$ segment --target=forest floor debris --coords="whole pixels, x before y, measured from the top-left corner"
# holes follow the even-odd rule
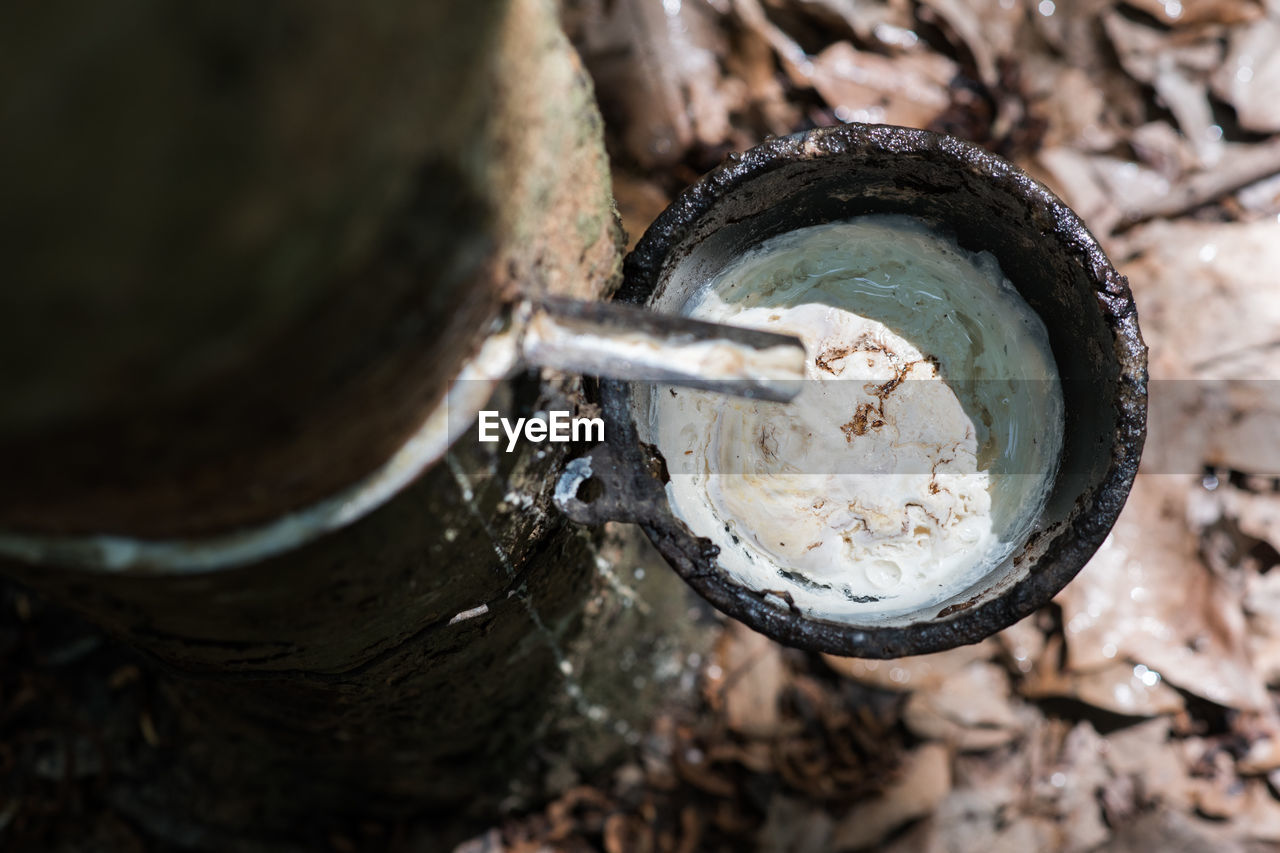
[[[1012,159],[1045,181],[1079,211],[1132,284],[1152,357],[1152,431],[1143,472],[1123,514],[1098,555],[1050,606],[982,644],[897,662],[826,658],[786,650],[731,624],[704,670],[704,705],[673,732],[664,792],[688,790],[699,850],[1264,850],[1276,841],[1280,806],[1280,439],[1280,376],[1280,136],[1280,3],[1245,0],[1057,3],[1032,0],[691,0],[663,3],[666,26],[632,29],[605,57],[594,53],[598,30],[641,0],[572,0],[566,16],[604,105],[623,221],[633,242],[662,204],[723,155],[777,134],[852,120],[908,123],[960,135]],[[650,820],[648,833],[603,835],[581,825],[567,849],[688,850],[677,804],[634,806],[615,787],[602,789],[618,813]],[[525,817],[507,825],[493,850],[532,850],[541,842]],[[674,112],[687,118],[682,148],[646,149]],[[667,58],[661,79],[618,76],[628,56]],[[680,39],[695,33],[707,52],[693,65],[679,59]]]

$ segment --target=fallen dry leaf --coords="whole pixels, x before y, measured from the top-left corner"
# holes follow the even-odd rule
[[[1247,579],[1244,604],[1248,618],[1251,656],[1262,678],[1270,685],[1280,684],[1280,573],[1273,570],[1263,574],[1251,572]]]
[[[1133,129],[1130,136],[1130,142],[1140,161],[1154,170],[1168,181],[1173,182],[1197,167],[1196,157],[1184,137],[1166,121],[1151,121]]]
[[[1105,155],[1088,155],[1087,160],[1095,177],[1113,204],[1125,218],[1132,218],[1142,210],[1135,205],[1146,198],[1167,196],[1171,189],[1171,182],[1163,173],[1135,162]]]
[[[1236,199],[1245,213],[1260,217],[1268,216],[1274,217],[1280,214],[1280,174],[1276,174],[1246,185],[1237,192]],[[1253,218],[1247,215],[1241,218]]]
[[[743,27],[755,33],[773,49],[782,67],[792,82],[798,86],[808,85],[810,69],[809,59],[804,49],[790,36],[770,20],[759,0],[732,0],[733,14]]]
[[[887,47],[912,47],[919,41],[912,29],[914,22],[909,0],[889,0],[885,2],[867,2],[863,0],[793,0],[790,4],[812,18],[826,29],[843,37],[853,35],[865,42],[878,42]],[[842,28],[848,32],[839,33]]]
[[[1105,742],[1089,722],[1080,722],[1071,729],[1063,740],[1061,752],[1048,777],[1049,786],[1056,794],[1055,810],[1062,815],[1066,827],[1070,848],[1078,850],[1091,849],[1106,840],[1109,836],[1099,799],[1098,793],[1111,779],[1104,761]]]
[[[1109,104],[1106,94],[1084,69],[1055,66],[1050,74],[1043,75],[1052,82],[1039,96],[1036,103],[1039,114],[1045,118],[1047,124],[1043,145],[1047,148],[1067,146],[1077,149],[1099,151],[1113,147],[1116,141],[1116,133],[1110,126],[1108,115]]]
[[[1265,775],[1276,769],[1280,769],[1280,738],[1272,737],[1263,737],[1253,742],[1244,756],[1237,762],[1236,767],[1240,773],[1247,775]]]
[[[718,13],[707,3],[697,0],[671,4],[641,0],[620,0],[602,5],[596,14],[581,14],[582,24],[575,40],[594,81],[602,109],[623,127],[622,139],[629,153],[644,167],[675,164],[695,142],[712,147],[727,139],[731,130],[729,114],[733,105],[724,90],[718,57],[725,53],[724,33],[717,23]]]
[[[671,199],[654,182],[634,176],[620,170],[614,170],[612,182],[613,193],[628,241],[628,251],[633,248],[650,224],[665,208]]]
[[[1190,785],[1192,804],[1199,813],[1215,819],[1228,819],[1236,817],[1249,805],[1245,782],[1236,775],[1229,756],[1224,752],[1218,752],[1215,758],[1211,775],[1191,778]]]
[[[1265,210],[1269,193],[1280,193],[1280,182],[1273,188],[1258,183],[1280,172],[1280,138],[1254,145],[1227,144],[1221,162],[1212,168],[1202,169],[1179,152],[1184,143],[1170,139],[1163,123],[1155,123],[1145,135],[1130,141],[1149,165],[1108,155],[1095,155],[1070,147],[1045,148],[1025,168],[1066,200],[1078,212],[1114,258],[1120,259],[1134,253],[1131,243],[1150,247],[1154,242],[1144,229],[1136,229],[1129,240],[1117,239],[1113,234],[1117,226],[1130,225],[1156,217],[1176,215],[1222,199],[1243,188],[1258,195],[1252,204]],[[1175,226],[1190,230],[1218,228],[1213,224],[1185,221]],[[1152,228],[1170,226],[1169,222],[1154,222]]]
[[[781,720],[778,699],[786,679],[779,645],[738,622],[731,622],[716,647],[715,660],[721,676],[717,679],[708,679],[707,690],[715,707],[723,703],[725,720],[731,730],[753,737],[768,737],[776,732]]]
[[[1114,64],[1114,53],[1098,26],[1099,15],[1113,4],[1113,0],[1078,0],[1055,3],[1051,8],[1052,14],[1046,15],[1040,12],[1040,3],[1035,0],[1023,0],[1035,31],[1069,66],[1086,70],[1107,68]],[[1027,51],[1033,55],[1040,51]]]
[[[1034,614],[997,633],[996,638],[1017,671],[1027,673],[1032,670],[1046,647],[1046,639],[1044,631],[1038,626],[1039,614]]]
[[[1237,817],[1237,829],[1246,837],[1254,840],[1275,844],[1280,843],[1280,805],[1270,793],[1262,781],[1251,781],[1247,788],[1247,806]]]
[[[891,832],[909,821],[925,815],[934,810],[951,789],[950,751],[939,743],[924,743],[904,758],[900,778],[876,797],[859,803],[838,822],[832,834],[830,849],[834,851],[857,850],[881,841]]]
[[[1214,503],[1214,516],[1229,518],[1245,535],[1269,544],[1274,550],[1280,550],[1280,491],[1270,489],[1260,492],[1251,491],[1237,487],[1229,481],[1210,491],[1200,493],[1201,500]],[[1250,609],[1260,610],[1265,606],[1280,605],[1280,588],[1273,592],[1258,599]],[[1273,576],[1254,574],[1255,578],[1261,582]],[[1270,564],[1254,567],[1265,571],[1270,570]],[[1277,580],[1270,580],[1270,588],[1276,589]],[[1280,606],[1275,611],[1280,618]]]
[[[1254,20],[1264,14],[1263,3],[1258,0],[1188,0],[1184,3],[1179,0],[1128,0],[1130,5],[1147,13],[1162,23],[1176,27],[1187,27],[1204,24],[1232,24]]]
[[[930,815],[882,849],[887,853],[969,853],[976,850],[1014,853],[1029,850],[1085,851],[1109,835],[1099,820],[1095,820],[1101,834],[1092,834],[1085,822],[1052,819],[1057,810],[1049,803],[1034,797],[1028,782],[1029,764],[1027,751],[1002,751],[956,756],[953,762],[952,790]],[[1081,786],[1086,792],[1085,799],[1097,813],[1094,784],[1090,782]]]
[[[998,61],[1012,54],[1021,29],[1025,21],[1025,11],[1018,4],[996,0],[922,0],[922,5],[933,11],[957,37],[961,46],[967,49],[974,59],[980,79],[989,87],[998,87],[1000,80]]]
[[[1142,319],[1144,336],[1150,348],[1151,406],[1148,444],[1143,456],[1145,469],[1156,473],[1193,472],[1205,464],[1257,474],[1280,473],[1280,393],[1274,380],[1280,377],[1280,292],[1275,286],[1275,270],[1280,269],[1280,223],[1272,220],[1229,224],[1156,222],[1135,230],[1130,242],[1136,257],[1120,266],[1130,281]]]
[[[950,798],[939,812],[927,818],[888,846],[879,849],[885,853],[967,853],[978,850],[988,853],[1024,853],[1031,850],[1060,850],[1072,853],[1081,848],[1063,847],[1062,833],[1052,821],[1038,816],[1015,816],[1011,819],[991,819],[970,813],[964,813],[953,816],[946,813]]]
[[[903,710],[903,719],[908,728],[919,737],[944,740],[962,751],[991,749],[1009,742],[1019,734],[1020,722],[1012,706],[1008,678],[1003,668],[993,663],[976,661],[944,678],[936,687],[914,691]]]
[[[1161,809],[1136,816],[1134,820],[1121,825],[1112,839],[1105,845],[1097,849],[1096,853],[1151,853],[1156,850],[1162,853],[1244,853],[1244,847],[1230,838],[1213,823],[1189,817],[1170,809]]]
[[[830,848],[830,837],[835,823],[823,807],[799,799],[783,796],[775,796],[769,803],[765,824],[759,832],[759,853],[822,853]]]
[[[1265,689],[1250,660],[1240,592],[1199,562],[1197,539],[1185,521],[1187,490],[1199,487],[1199,477],[1140,475],[1112,533],[1076,579],[1055,598],[1062,609],[1070,670],[1081,671],[1103,667],[1120,658],[1143,663],[1152,679],[1162,679],[1224,706],[1256,710],[1268,704]]]
[[[1124,661],[1114,661],[1100,667],[1083,671],[1059,670],[1046,665],[1039,668],[1020,685],[1020,693],[1029,698],[1061,697],[1075,699],[1114,713],[1131,716],[1153,716],[1176,712],[1185,708],[1180,694],[1161,680],[1158,675],[1143,665]]]
[[[841,675],[871,686],[894,690],[937,689],[949,675],[960,671],[974,661],[991,659],[998,649],[993,640],[987,639],[980,643],[958,647],[938,653],[886,660],[876,660],[823,655],[824,662]]]
[[[1276,17],[1259,21],[1248,26],[1236,29],[1232,32],[1226,57],[1212,77],[1214,92],[1235,109],[1237,121],[1246,129],[1266,133],[1280,131],[1280,52],[1276,49],[1280,41],[1280,12]]]
[[[1207,74],[1221,65],[1223,47],[1213,33],[1175,32],[1148,27],[1111,8],[1103,14],[1102,21],[1122,66],[1134,79],[1153,86],[1164,105],[1171,111],[1202,165],[1213,166],[1219,162],[1223,153],[1222,130],[1215,122],[1208,96],[1206,81]]]
[[[926,127],[950,105],[949,84],[958,69],[952,61],[936,53],[914,52],[891,58],[856,49],[847,42],[840,42],[825,49],[812,60],[811,81],[814,88],[841,120]]]
[[[735,41],[736,49],[725,59],[726,71],[745,86],[745,99],[760,115],[766,129],[773,134],[782,136],[798,126],[800,119],[800,110],[787,99],[787,93],[777,73],[774,52],[766,38],[756,30],[744,29]]]
[[[1137,782],[1140,795],[1145,805],[1156,804],[1178,809],[1186,809],[1192,798],[1189,767],[1181,755],[1170,744],[1170,726],[1168,718],[1157,718],[1113,733],[1105,737],[1105,762],[1116,776],[1132,776]]]

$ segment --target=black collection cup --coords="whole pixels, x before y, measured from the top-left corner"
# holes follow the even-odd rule
[[[673,514],[664,491],[665,459],[646,439],[645,416],[653,384],[601,380],[599,394],[607,425],[606,442],[566,472],[558,502],[570,516],[589,523],[612,519],[638,522],[671,566],[701,595],[725,613],[788,645],[841,655],[885,658],[927,653],[977,641],[1008,626],[1048,602],[1088,561],[1114,524],[1136,475],[1146,430],[1146,354],[1130,289],[1076,214],[1046,188],[1003,159],[957,139],[917,129],[851,124],[774,139],[728,160],[685,191],[654,222],[625,262],[624,281],[615,299],[667,314],[678,313],[692,292],[752,247],[788,231],[868,214],[905,214],[930,224],[970,251],[990,251],[1011,283],[1045,324],[1061,382],[1065,414],[1064,438],[1055,482],[1030,535],[1004,560],[964,590],[943,601],[905,612],[822,619],[801,611],[774,591],[748,588],[716,565],[717,549]]]

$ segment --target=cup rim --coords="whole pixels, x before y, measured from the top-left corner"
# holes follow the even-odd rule
[[[989,600],[949,606],[932,619],[903,625],[858,625],[806,614],[774,595],[746,588],[714,564],[715,547],[689,530],[667,505],[663,485],[653,476],[638,476],[652,465],[651,455],[641,444],[632,413],[631,382],[600,380],[600,399],[608,425],[606,441],[617,464],[633,476],[624,476],[631,501],[647,510],[636,519],[667,562],[710,604],[754,629],[788,645],[843,656],[890,658],[928,653],[978,641],[1022,619],[1045,604],[1076,575],[1102,543],[1120,513],[1137,472],[1146,432],[1147,356],[1127,279],[1117,272],[1077,214],[1047,188],[1005,160],[973,144],[930,131],[894,126],[850,123],[776,138],[729,158],[679,195],[654,221],[624,262],[624,277],[615,300],[644,306],[660,285],[665,262],[720,201],[762,175],[798,162],[835,158],[853,162],[864,153],[927,156],[978,176],[1046,211],[1053,224],[1051,237],[1082,259],[1088,279],[1095,289],[1099,311],[1110,333],[1119,370],[1113,402],[1116,419],[1109,463],[1100,483],[1077,496],[1071,514],[1031,570]]]

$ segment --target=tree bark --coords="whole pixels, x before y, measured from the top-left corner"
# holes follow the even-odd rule
[[[363,11],[340,3],[291,0],[262,7],[135,0],[111,11],[73,0],[74,14],[55,6],[21,11],[0,32],[0,92],[7,107],[0,155],[13,166],[0,174],[0,229],[8,286],[0,290],[0,468],[0,529],[168,536],[200,535],[265,521],[334,493],[380,464],[417,430],[490,327],[501,304],[526,289],[593,297],[615,276],[619,250],[596,108],[586,81],[545,0],[484,0],[460,5],[396,1]]]
[[[9,403],[0,414],[0,531],[12,536],[110,533],[126,539],[223,535],[298,511],[366,476],[416,432],[515,297],[542,292],[599,299],[616,283],[621,247],[597,113],[588,83],[546,0],[358,5],[293,1],[264,7],[136,2],[109,10],[87,2],[17,11],[1,32],[0,100],[9,105],[0,153],[21,167],[0,177],[0,215],[9,283],[0,293],[0,382]],[[529,748],[574,731],[571,759],[587,766],[617,752],[669,684],[646,675],[646,659],[668,657],[686,637],[684,588],[664,572],[649,571],[650,594],[600,567],[599,538],[568,526],[549,503],[565,445],[524,446],[511,455],[465,440],[387,503],[349,526],[288,552],[241,566],[197,573],[96,571],[6,560],[4,572],[87,615],[140,650],[166,674],[184,729],[177,762],[154,762],[111,795],[146,824],[187,843],[217,845],[221,832],[286,832],[318,814],[399,814],[442,806],[484,813],[516,789],[537,792]],[[517,414],[582,404],[576,378],[536,377],[504,383],[489,407]]]

